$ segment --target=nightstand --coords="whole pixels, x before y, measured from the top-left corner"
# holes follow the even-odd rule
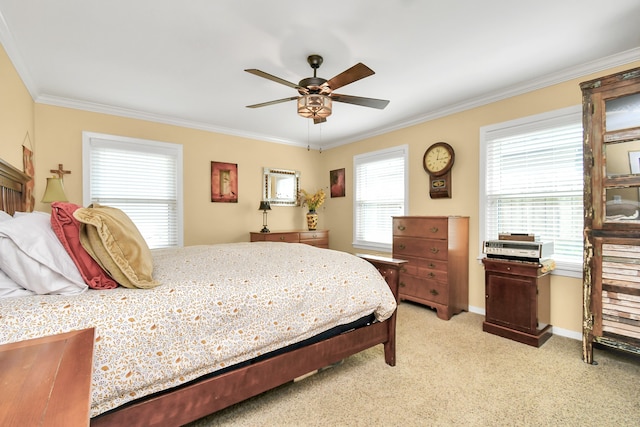
[[[0,425],[31,426],[72,426],[89,425],[93,355],[94,328],[7,344],[0,345]]]
[[[550,317],[550,272],[542,270],[542,264],[535,262],[526,262],[484,258],[485,276],[486,317],[483,323],[483,331],[491,333],[533,346],[539,347],[552,336],[552,326],[542,322],[548,322]]]

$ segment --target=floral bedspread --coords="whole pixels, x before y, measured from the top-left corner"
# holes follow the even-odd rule
[[[316,335],[337,325],[348,323],[371,313],[379,320],[387,319],[395,309],[396,303],[386,283],[372,265],[360,258],[341,252],[292,243],[257,242],[188,247],[154,251],[154,278],[163,284],[154,289],[134,289],[90,290],[78,296],[30,296],[0,300],[0,344],[91,327],[96,327],[91,416],[95,416],[137,398],[185,383],[198,377]]]

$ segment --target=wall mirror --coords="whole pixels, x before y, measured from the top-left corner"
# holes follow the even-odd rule
[[[299,183],[300,171],[268,168],[263,168],[263,179],[262,183],[263,189],[263,200],[269,201],[271,205],[282,206],[298,206],[298,202],[297,195],[299,191]]]

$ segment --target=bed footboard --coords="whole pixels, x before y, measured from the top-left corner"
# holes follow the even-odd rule
[[[134,426],[183,425],[279,386],[305,374],[335,363],[345,358],[379,344],[383,344],[386,364],[396,366],[396,312],[389,319],[341,334],[317,343],[304,347],[216,376],[127,405],[92,419],[91,426]],[[365,255],[359,255],[376,266],[389,285],[397,301],[399,269],[406,261],[389,258]]]
[[[283,384],[307,373],[335,363],[349,356],[381,343],[385,345],[385,359],[390,365],[387,353],[388,342],[395,342],[395,337],[389,337],[389,320],[377,323],[339,335],[321,342],[273,357],[269,359],[162,394],[143,401],[130,404],[92,419],[91,426],[124,426],[182,425],[208,415]],[[395,363],[395,354],[392,358]]]

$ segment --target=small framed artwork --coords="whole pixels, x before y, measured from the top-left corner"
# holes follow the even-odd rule
[[[211,202],[215,202],[238,203],[238,164],[211,161]]]
[[[628,155],[629,153],[630,169],[632,174],[640,174],[640,151],[629,151]]]
[[[338,169],[330,171],[330,184],[331,182],[330,193],[331,197],[345,197],[345,170],[343,167],[342,169]]]

